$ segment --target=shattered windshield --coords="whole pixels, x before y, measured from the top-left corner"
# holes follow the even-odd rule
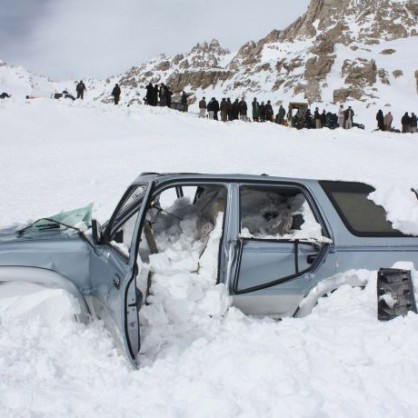
[[[87,206],[68,211],[63,211],[57,214],[45,217],[37,220],[26,227],[18,231],[21,234],[31,234],[49,230],[60,229],[85,230],[91,226],[92,211],[93,205],[92,203]]]

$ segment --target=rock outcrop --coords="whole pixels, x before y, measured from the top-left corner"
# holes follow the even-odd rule
[[[134,89],[142,88],[149,82],[157,83],[164,82],[176,91],[186,90],[195,91],[211,89],[228,95],[247,96],[274,92],[276,96],[283,96],[318,102],[325,100],[343,101],[350,99],[365,100],[378,97],[378,85],[383,84],[389,86],[404,73],[398,68],[385,68],[384,57],[391,56],[396,61],[401,53],[394,41],[418,36],[418,3],[414,0],[311,0],[306,13],[283,30],[274,30],[258,41],[247,42],[233,55],[216,40],[197,44],[190,52],[169,57],[162,55],[138,67],[133,67],[120,78],[121,86]]]

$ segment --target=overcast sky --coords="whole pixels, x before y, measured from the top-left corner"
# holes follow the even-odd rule
[[[161,53],[170,55],[189,51],[197,42],[208,41],[216,37],[225,48],[236,50],[247,41],[261,39],[273,29],[283,29],[306,11],[310,0],[152,0],[148,1],[140,0],[1,0],[0,17],[0,59],[12,64],[21,65],[38,74],[47,75],[56,80],[98,77],[103,77],[120,73]]]

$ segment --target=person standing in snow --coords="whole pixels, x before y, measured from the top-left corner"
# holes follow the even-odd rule
[[[154,88],[151,82],[146,86],[147,93],[146,94],[146,101],[147,105],[148,105],[152,106],[153,90]]]
[[[324,108],[321,115],[320,114],[321,122],[321,127],[325,127],[326,125],[326,113]]]
[[[350,105],[347,110],[345,112],[345,128],[347,129],[351,129],[353,125],[353,122],[354,112]]]
[[[384,116],[384,127],[385,131],[391,131],[392,127],[393,117],[390,111]]]
[[[228,97],[226,101],[227,103],[227,110],[228,120],[231,121],[233,120],[233,108],[232,103],[230,98]]]
[[[112,91],[111,95],[112,95],[114,99],[114,103],[116,106],[119,102],[121,91],[121,90],[118,84],[115,84],[115,85]]]
[[[185,91],[183,91],[181,97],[181,102],[183,109],[184,112],[187,112],[188,110],[188,106],[187,95]]]
[[[417,121],[417,117],[413,111],[410,118],[410,132],[413,133],[417,133],[418,131]]]
[[[379,110],[376,115],[377,125],[377,126],[379,130],[383,131],[385,130],[384,117],[382,110]]]
[[[266,118],[265,106],[264,101],[262,101],[259,107],[260,111],[260,120],[261,122],[265,122]]]
[[[341,104],[338,110],[338,125],[340,128],[344,128],[344,108],[342,104]]]
[[[204,96],[199,102],[199,117],[201,118],[205,118],[206,114],[206,110],[207,106],[206,101]]]
[[[407,133],[409,132],[410,124],[410,118],[408,112],[405,112],[405,113],[401,119],[402,131],[402,133]]]
[[[158,104],[159,89],[158,84],[155,84],[152,91],[152,106],[157,106]]]
[[[166,87],[164,83],[161,83],[160,89],[159,92],[160,105],[161,107],[165,107],[166,105]]]
[[[283,106],[281,104],[278,111],[278,112],[276,116],[276,123],[282,125],[283,123],[286,112]]]
[[[172,92],[168,86],[166,86],[165,90],[166,106],[170,108],[171,108],[172,96],[173,93]]]
[[[259,104],[256,97],[255,99],[254,97],[252,104],[252,115],[253,121],[257,122],[259,121],[260,111]]]
[[[239,116],[239,102],[236,98],[232,104],[232,120],[237,120]]]
[[[214,99],[213,109],[214,111],[214,120],[218,120],[218,113],[220,109],[220,106],[218,101],[215,97]]]
[[[316,129],[320,129],[322,126],[321,120],[321,116],[319,112],[319,108],[317,107],[316,106],[314,113],[315,127]]]
[[[247,113],[248,107],[247,109],[247,104],[244,99],[243,97],[239,103],[239,111],[240,119],[244,121],[247,121]]]
[[[227,98],[222,98],[220,105],[221,119],[221,121],[226,122],[227,120],[228,115],[227,111],[228,109],[228,105],[226,99]]]
[[[272,101],[268,100],[266,106],[265,104],[265,109],[266,119],[267,121],[271,121],[273,120],[274,112],[272,107],[271,102]]]
[[[209,102],[207,106],[208,116],[209,119],[212,120],[214,119],[214,103],[215,99],[213,96],[212,98]]]
[[[83,101],[84,96],[84,92],[86,89],[86,87],[83,81],[81,80],[80,80],[76,87],[77,97],[75,98],[80,99],[82,99]]]

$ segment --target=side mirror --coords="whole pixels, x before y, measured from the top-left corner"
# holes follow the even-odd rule
[[[97,244],[101,243],[103,238],[102,233],[102,228],[100,224],[96,219],[92,219],[92,235],[93,241],[96,245]]]

